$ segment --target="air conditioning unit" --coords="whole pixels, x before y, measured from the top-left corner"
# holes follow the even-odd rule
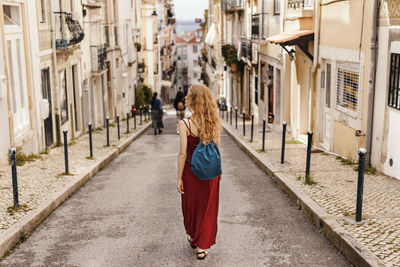
[[[67,49],[68,47],[68,40],[64,39],[56,39],[56,49]]]

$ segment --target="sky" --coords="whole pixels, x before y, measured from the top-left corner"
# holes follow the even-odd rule
[[[176,17],[177,21],[188,20],[194,21],[194,18],[203,18],[204,16],[204,10],[208,8],[208,0],[173,0]]]

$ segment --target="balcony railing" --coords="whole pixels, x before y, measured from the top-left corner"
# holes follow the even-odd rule
[[[288,9],[291,10],[303,10],[301,9],[308,10],[312,10],[313,8],[313,1],[311,0],[288,0]]]
[[[103,45],[99,46],[91,46],[91,58],[92,72],[96,73],[101,72],[105,69],[106,64],[105,63],[107,56],[107,54],[106,45]]]
[[[227,4],[228,0],[221,0],[221,10],[222,12],[226,12],[227,10]]]
[[[242,10],[244,9],[243,0],[226,0],[226,9],[227,11]]]
[[[244,58],[248,59],[250,62],[252,59],[252,51],[251,40],[248,39],[244,37],[242,37],[241,40],[241,57]]]
[[[268,14],[266,13],[260,13],[252,15],[252,40],[261,40],[266,38],[267,37],[268,29]]]
[[[72,18],[72,13],[62,12],[54,12],[59,15],[56,18],[55,26],[56,32],[56,50],[64,50],[69,48],[67,47],[77,44],[83,40],[84,34],[83,30],[78,21]]]

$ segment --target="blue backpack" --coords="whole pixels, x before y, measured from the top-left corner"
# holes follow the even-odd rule
[[[211,142],[206,145],[205,146],[201,141],[195,149],[192,156],[191,161],[187,160],[191,166],[191,170],[196,177],[201,180],[211,180],[222,174],[220,151],[219,153],[217,144],[215,142]],[[192,135],[194,136],[185,121],[183,120]],[[188,158],[190,158],[189,148],[187,146]]]

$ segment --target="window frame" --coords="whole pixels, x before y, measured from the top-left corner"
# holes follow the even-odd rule
[[[361,109],[362,101],[362,72],[360,68],[360,64],[355,62],[339,61],[341,62],[336,62],[335,72],[335,108],[340,111],[352,117],[359,118]],[[358,75],[357,90],[357,105],[355,110],[343,106],[338,102],[340,98],[343,98],[343,96],[338,97],[339,91],[339,70],[345,72],[354,73]],[[344,92],[344,87],[342,89]]]
[[[392,52],[390,54],[389,76],[388,85],[388,94],[387,103],[388,107],[393,108],[397,110],[400,110],[400,96],[399,98],[400,92],[400,53],[396,53]],[[395,59],[396,60],[393,66],[393,59]],[[395,96],[396,100],[394,101]]]

